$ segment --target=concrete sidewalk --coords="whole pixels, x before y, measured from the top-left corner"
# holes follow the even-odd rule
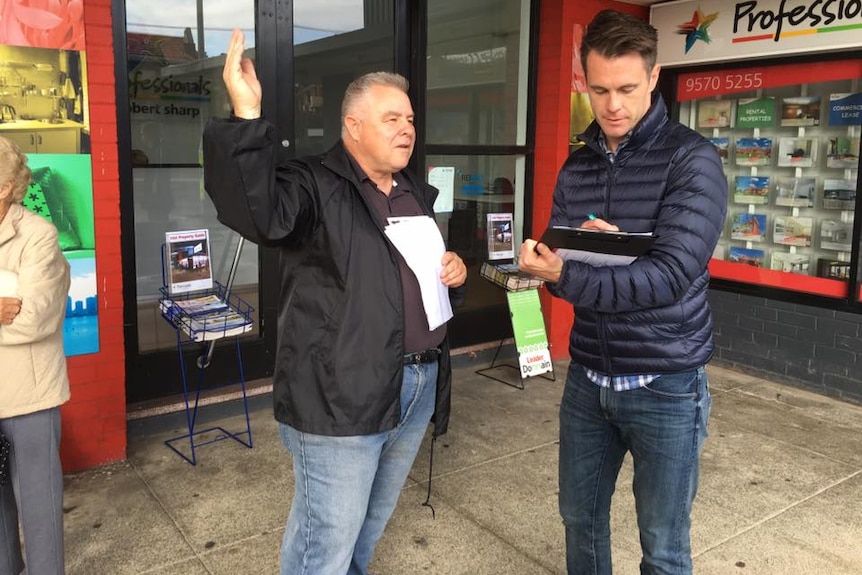
[[[714,402],[693,519],[694,571],[700,575],[860,575],[862,563],[862,407],[711,365],[708,369]],[[65,496],[68,575],[260,575],[277,573],[278,551],[293,487],[290,458],[281,446],[267,394],[252,399],[253,450],[228,440],[198,448],[198,466],[186,463],[162,442],[185,432],[181,418],[165,416],[130,426],[128,461],[67,476]],[[371,566],[374,575],[536,575],[565,573],[564,534],[557,510],[558,407],[567,364],[556,365],[556,382],[533,377],[521,391],[477,374],[478,363],[456,369],[450,430],[435,446],[431,503],[436,511],[436,520],[425,506],[430,443],[426,440]],[[615,574],[637,574],[640,554],[631,491],[631,466],[628,458],[620,477],[612,518]],[[230,430],[241,430],[245,424],[235,405],[208,409],[201,415]]]

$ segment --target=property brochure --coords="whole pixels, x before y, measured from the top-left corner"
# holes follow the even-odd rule
[[[771,164],[772,143],[772,138],[738,138],[735,143],[735,159],[737,165],[748,166],[760,166]]]
[[[166,232],[165,255],[165,275],[169,294],[187,293],[195,291],[211,289],[213,285],[213,279],[210,258],[209,234],[208,229],[193,230],[170,232]]]
[[[509,260],[514,259],[515,252],[514,247],[513,224],[513,213],[487,213],[487,223],[488,259],[491,261],[508,259]]]
[[[857,184],[855,180],[839,179],[824,179],[823,204],[823,208],[827,209],[846,210],[851,210],[855,209],[856,195],[856,190]]]
[[[770,127],[774,125],[775,107],[775,99],[771,97],[755,98],[739,99],[737,105],[736,128],[753,128]]]
[[[504,288],[508,291],[520,291],[520,290],[537,288],[543,285],[544,281],[539,278],[518,270],[516,266],[513,268],[509,265],[495,265],[489,262],[484,262],[480,270],[480,275],[484,278],[499,286]]]
[[[234,311],[222,311],[192,317],[180,324],[184,331],[195,341],[207,341],[246,333],[252,329],[253,323],[248,316]]]
[[[849,279],[850,273],[850,262],[846,261],[826,258],[818,258],[817,263],[817,276],[825,278],[840,280],[845,281]]]
[[[740,263],[757,267],[763,267],[765,251],[760,249],[750,249],[733,246],[731,246],[729,252],[729,261],[736,263]]]
[[[774,270],[805,275],[809,274],[810,259],[807,255],[782,252],[776,251],[772,253],[770,269]]]
[[[732,103],[732,100],[703,100],[698,103],[697,122],[698,128],[713,128],[730,127],[730,123]]]
[[[773,241],[779,244],[796,246],[801,247],[810,247],[813,224],[813,219],[808,217],[775,216]]]
[[[830,94],[829,99],[829,124],[833,126],[862,125],[862,92],[857,92],[853,93],[838,93]]]
[[[728,165],[729,151],[729,137],[712,137],[708,139],[715,146],[719,154],[721,161],[722,165]]]
[[[828,168],[858,168],[859,164],[860,144],[860,138],[846,137],[829,138],[827,157],[826,163]]]
[[[784,167],[811,167],[815,165],[818,142],[817,138],[780,138],[779,140],[777,165]]]
[[[801,96],[799,97],[792,97],[783,99],[782,104],[780,126],[816,126],[820,124],[820,108],[821,100],[820,96]]]
[[[767,231],[765,214],[756,214],[744,212],[737,212],[732,214],[731,219],[731,239],[738,240],[760,242],[765,240]]]
[[[180,312],[186,315],[195,316],[224,310],[229,307],[227,303],[215,294],[210,294],[197,297],[193,297],[184,299],[176,299],[170,300],[172,305]]]
[[[815,178],[803,178],[781,177],[777,179],[777,192],[775,202],[777,206],[800,207],[813,207],[814,203],[815,185]]]
[[[825,249],[849,252],[851,251],[853,224],[852,222],[844,222],[836,220],[825,220],[821,222],[820,235],[820,245],[821,249]]]
[[[749,204],[767,204],[770,182],[770,178],[765,176],[736,176],[733,200],[736,203]]]

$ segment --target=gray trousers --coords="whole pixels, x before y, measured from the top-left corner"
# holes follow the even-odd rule
[[[11,441],[11,483],[0,487],[0,575],[20,575],[26,563],[22,554],[19,520],[22,529],[26,559],[27,575],[64,575],[63,500],[63,476],[59,454],[61,428],[59,407],[24,415],[0,420],[0,431]]]

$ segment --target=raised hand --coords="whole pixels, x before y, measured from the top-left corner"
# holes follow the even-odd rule
[[[234,28],[227,51],[223,73],[223,77],[231,102],[235,116],[246,119],[254,119],[261,117],[261,109],[262,89],[251,60],[243,57],[244,49],[244,35],[242,31]]]

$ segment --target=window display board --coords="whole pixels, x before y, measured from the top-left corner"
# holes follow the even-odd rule
[[[837,298],[847,298],[850,293],[851,261],[859,246],[853,244],[859,186],[860,129],[862,125],[862,59],[845,60],[701,71],[677,75],[676,86],[680,121],[709,138],[719,151],[729,183],[727,222],[709,267],[712,277]]]

